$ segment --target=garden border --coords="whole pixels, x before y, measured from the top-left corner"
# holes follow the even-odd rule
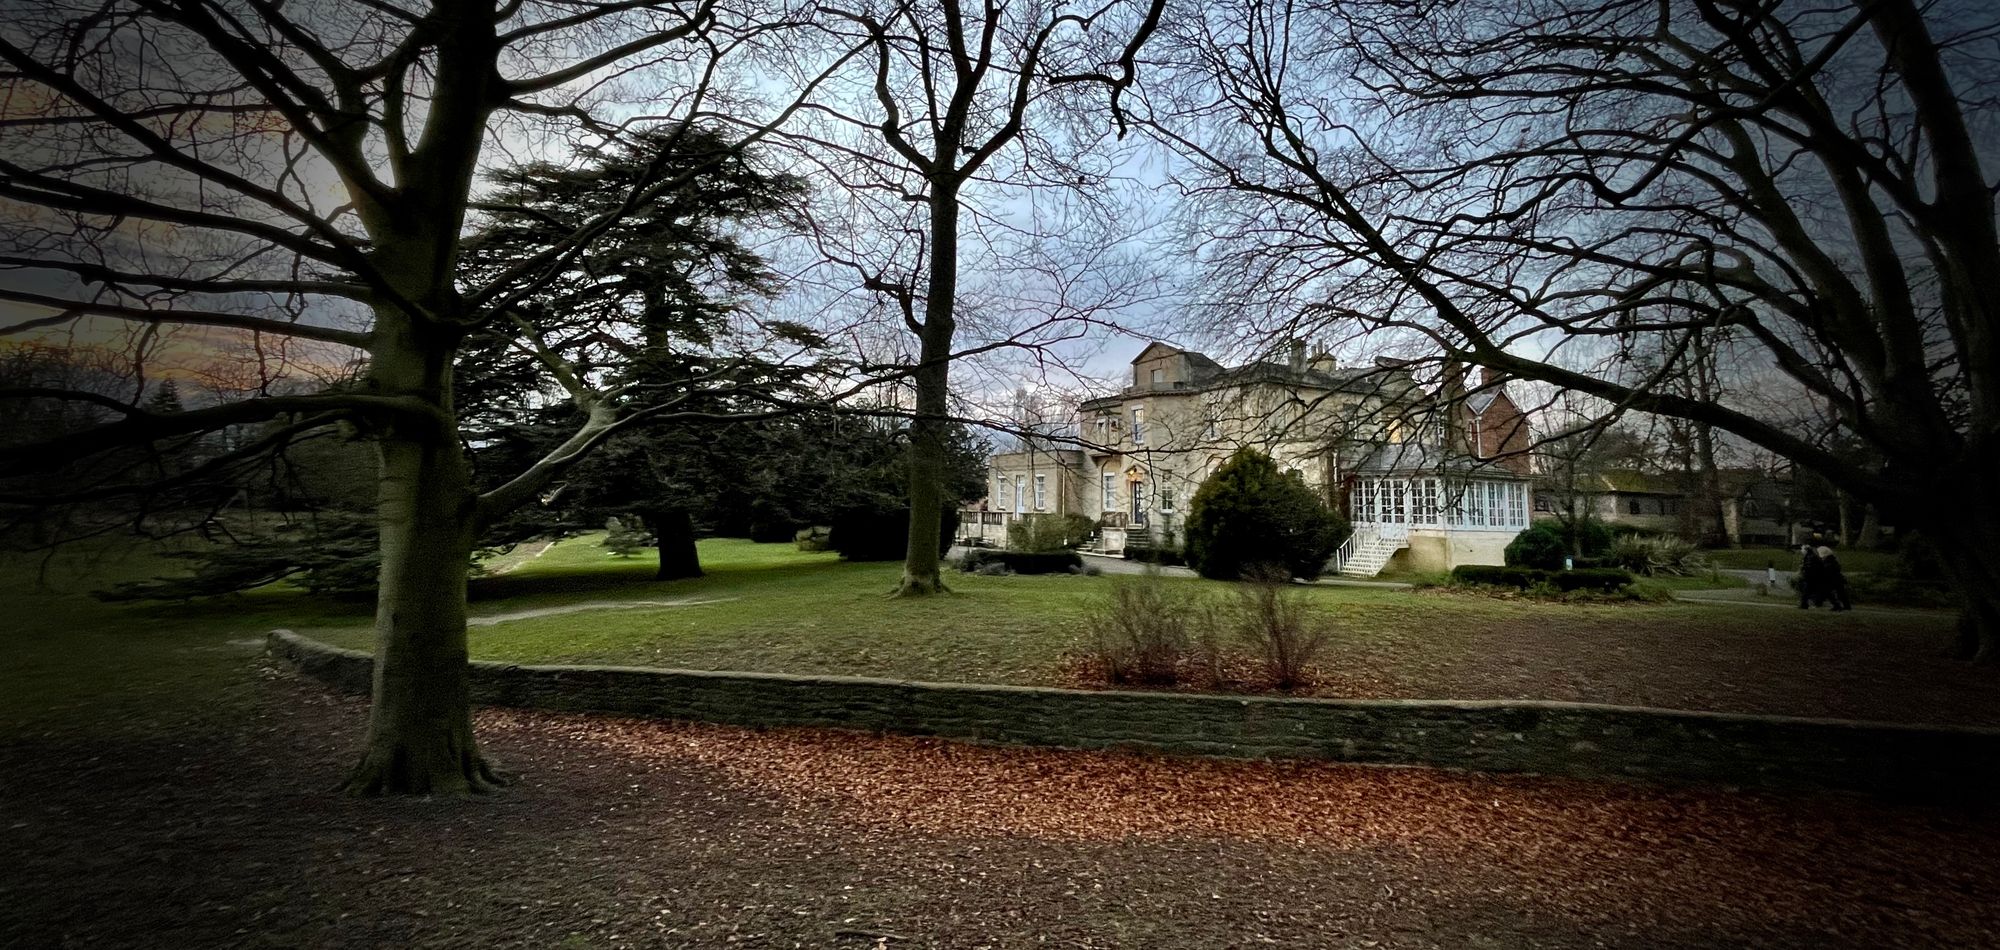
[[[1590,778],[1636,778],[1763,788],[1837,790],[1912,799],[1992,802],[2000,790],[2000,728],[1914,725],[1539,701],[1364,700],[1089,690],[975,684],[911,682],[877,678],[696,671],[608,666],[528,666],[474,660],[470,665],[473,701],[489,705],[693,720],[750,727],[831,727],[1008,744],[1088,748],[1135,748],[1169,753],[1245,758],[1296,758]],[[268,637],[269,653],[337,690],[367,694],[372,680],[372,656],[276,629]]]

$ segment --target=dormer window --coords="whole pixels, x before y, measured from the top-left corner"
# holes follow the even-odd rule
[[[1163,385],[1165,382],[1165,374],[1164,369],[1156,368],[1150,371],[1150,383],[1155,386]]]

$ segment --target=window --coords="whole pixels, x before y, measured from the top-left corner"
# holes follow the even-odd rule
[[[1006,508],[1010,485],[1007,477],[1003,475],[996,475],[995,488],[992,495],[992,507],[1003,510]]]
[[[1037,474],[1034,478],[1034,506],[1036,510],[1047,510],[1047,475]]]
[[[1163,486],[1159,492],[1159,510],[1163,512],[1171,512],[1175,510],[1175,490],[1171,487]]]
[[[1023,477],[1015,476],[1013,487],[1013,511],[1022,512],[1026,510],[1024,505],[1025,499],[1025,481]]]
[[[1117,510],[1116,476],[1112,473],[1102,473],[1102,510],[1106,512],[1112,512]]]
[[[1554,510],[1552,500],[1547,493],[1537,492],[1534,497],[1534,510],[1540,512],[1551,512]]]
[[[1131,485],[1131,522],[1136,525],[1144,525],[1146,521],[1145,482],[1135,481]]]
[[[1150,375],[1150,382],[1155,385],[1159,385],[1165,383],[1165,375],[1163,369],[1156,368],[1151,370]]]
[[[1134,407],[1131,411],[1132,443],[1139,445],[1145,444],[1145,435],[1143,417],[1144,411],[1142,407]]]
[[[1641,514],[1641,500],[1637,498],[1633,498],[1628,501],[1628,513],[1632,515],[1637,515]]]

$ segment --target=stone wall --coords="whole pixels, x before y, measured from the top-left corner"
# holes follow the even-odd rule
[[[681,719],[747,726],[815,726],[946,737],[985,742],[1088,748],[1125,747],[1174,753],[1253,758],[1298,758],[1586,777],[1646,778],[1768,788],[1830,789],[1926,799],[1993,800],[2000,787],[2000,729],[1913,726],[1548,702],[1345,700],[1278,697],[1244,697],[907,682],[870,678],[573,666],[522,666],[474,661],[470,678],[476,703]],[[367,692],[372,658],[277,630],[268,638],[271,653],[337,689]]]

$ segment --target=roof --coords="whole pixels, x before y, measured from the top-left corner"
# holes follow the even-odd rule
[[[1002,460],[1041,458],[1057,464],[1072,466],[1081,466],[1085,460],[1085,455],[1082,449],[1064,449],[1033,448],[993,453],[990,457],[990,463],[995,465],[1004,464]]]
[[[1460,453],[1448,453],[1439,445],[1422,442],[1391,442],[1374,445],[1351,469],[1354,473],[1363,475],[1436,473],[1445,472],[1504,478],[1520,478],[1517,474],[1498,466],[1494,460],[1478,458]]]
[[[1154,341],[1131,362],[1135,364],[1165,355],[1179,355],[1186,358],[1191,378],[1166,389],[1144,386],[1128,387],[1117,393],[1085,400],[1079,408],[1086,411],[1121,402],[1137,394],[1191,392],[1215,388],[1265,382],[1327,390],[1337,390],[1366,395],[1379,394],[1392,387],[1396,396],[1416,388],[1407,368],[1399,365],[1385,365],[1381,359],[1374,366],[1321,369],[1309,367],[1296,371],[1283,362],[1259,360],[1232,367],[1225,367],[1203,354]]]

